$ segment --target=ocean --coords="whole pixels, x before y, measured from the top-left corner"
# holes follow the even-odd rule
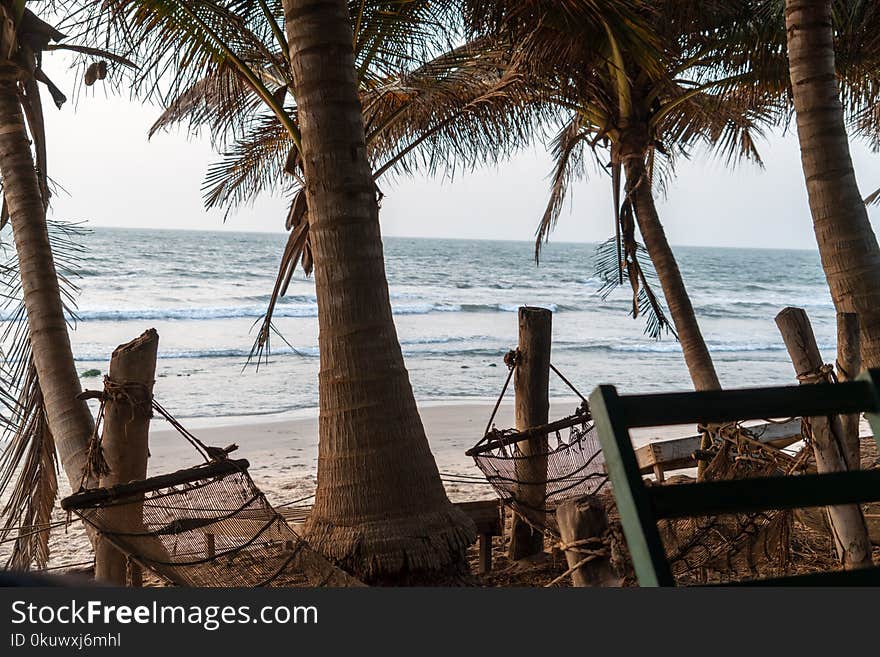
[[[317,407],[318,337],[314,282],[298,272],[276,313],[276,326],[291,346],[276,337],[268,364],[245,367],[258,322],[266,307],[286,235],[93,228],[78,240],[87,248],[76,283],[81,287],[73,344],[79,372],[105,371],[113,348],[154,326],[161,337],[155,396],[174,414],[184,418],[274,414]],[[518,305],[540,305],[554,310],[552,361],[585,395],[600,383],[616,384],[622,392],[687,390],[691,386],[678,344],[670,334],[657,341],[644,334],[645,321],[627,316],[632,296],[623,288],[604,300],[597,293],[601,283],[594,273],[595,244],[549,243],[536,267],[530,242],[390,238],[385,239],[386,262],[395,320],[416,397],[421,401],[495,399],[505,379],[504,353],[516,345]],[[802,306],[809,313],[826,360],[833,361],[835,328],[833,308],[816,251],[681,247],[674,250],[724,387],[794,383],[794,374],[773,318],[786,305]],[[571,396],[559,381],[552,381],[552,396]],[[83,376],[85,388],[101,387],[100,376]]]

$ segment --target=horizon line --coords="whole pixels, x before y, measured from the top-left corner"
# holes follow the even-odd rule
[[[288,235],[287,231],[269,230],[251,230],[227,228],[188,228],[166,227],[126,226],[92,225],[86,221],[83,226],[87,229],[134,231],[178,232],[220,234],[266,235]],[[486,237],[473,237],[423,236],[392,234],[383,234],[382,239],[390,238],[395,239],[463,241],[519,243],[534,245],[534,240]],[[746,250],[818,252],[818,247],[792,247],[733,245],[690,244],[677,243],[670,246],[674,247],[706,249],[719,249]],[[583,240],[551,240],[548,245],[558,244],[565,245],[600,245],[603,241]]]

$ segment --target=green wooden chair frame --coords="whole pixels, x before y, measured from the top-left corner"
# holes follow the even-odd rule
[[[630,436],[631,428],[697,423],[703,424],[769,418],[865,413],[876,440],[880,438],[880,370],[868,370],[854,382],[717,391],[619,396],[614,386],[598,386],[590,396],[590,406],[604,454],[624,532],[640,586],[676,586],[657,525],[659,519],[880,501],[880,470],[760,478],[676,485],[646,486],[639,471]],[[742,582],[734,584],[793,585],[880,585],[880,568],[863,569]]]

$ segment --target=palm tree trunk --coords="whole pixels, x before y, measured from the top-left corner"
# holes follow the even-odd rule
[[[73,489],[79,488],[86,459],[87,446],[94,427],[92,416],[85,402],[76,398],[82,389],[76,371],[63,310],[57,275],[48,235],[45,211],[25,123],[19,102],[16,79],[16,69],[10,66],[0,66],[0,174],[18,256],[21,280],[33,357],[42,393],[50,430],[55,440],[62,466]]]
[[[638,144],[631,147],[625,147],[620,151],[626,178],[626,191],[633,204],[638,225],[647,250],[659,279],[670,314],[681,344],[685,361],[696,390],[719,390],[720,384],[715,368],[699,326],[688,294],[674,255],[668,242],[657,212],[645,163],[647,150]]]
[[[302,139],[302,148],[314,259],[320,340],[319,398],[320,402],[317,498],[306,529],[309,541],[316,548],[369,581],[463,566],[465,549],[476,538],[473,524],[447,500],[417,409],[392,318],[378,218],[377,192],[366,154],[363,118],[355,73],[350,20],[346,0],[284,0],[284,8]]]
[[[854,312],[859,315],[862,341],[863,367],[880,367],[880,249],[857,185],[851,157],[836,74],[832,22],[832,4],[830,0],[786,0],[786,20],[790,73],[803,168],[816,237],[823,267],[837,312]]]
[[[645,162],[647,153],[646,141],[637,139],[635,148],[624,148],[621,155],[626,178],[626,192],[632,201],[638,225],[647,250],[662,287],[666,302],[681,345],[686,364],[696,390],[719,390],[721,386],[710,354],[696,319],[695,313],[675,258],[658,215]],[[708,449],[711,445],[711,438],[708,432],[702,432],[701,449]],[[707,462],[700,459],[697,470],[697,477],[702,481]]]

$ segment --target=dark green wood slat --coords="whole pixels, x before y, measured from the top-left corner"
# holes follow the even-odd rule
[[[640,586],[675,586],[674,580],[657,527],[651,504],[639,470],[628,429],[618,420],[623,417],[618,406],[619,398],[614,386],[598,386],[589,397],[590,406],[612,484],[624,534]]]
[[[880,370],[875,369],[871,369],[865,371],[857,377],[857,381],[870,383],[876,396],[880,393]],[[875,441],[880,449],[880,408],[872,412],[867,412],[865,416],[871,428]]]
[[[738,420],[854,413],[867,411],[878,412],[880,408],[872,385],[866,381],[854,381],[845,383],[732,390],[621,396],[619,402],[621,421],[631,428],[681,424],[723,422]]]
[[[880,470],[831,473],[818,475],[785,476],[651,487],[646,490],[657,518],[676,518],[693,516],[834,505],[862,502],[880,501]]]
[[[838,586],[842,587],[863,586],[880,586],[880,568],[872,567],[871,568],[843,571],[822,572],[800,575],[759,580],[749,580],[732,582],[715,586],[811,586]]]
[[[793,416],[810,416],[865,412],[880,446],[880,370],[868,370],[853,383],[739,390],[719,392],[683,393],[619,397],[612,386],[601,386],[594,391],[590,400],[618,505],[624,530],[641,586],[675,585],[657,529],[656,519],[815,506],[822,506],[880,500],[880,470],[716,482],[689,485],[645,487],[639,472],[628,429],[634,427],[692,423],[706,423]],[[839,586],[880,585],[880,567],[862,570],[813,574],[793,577],[730,583],[725,585]]]

